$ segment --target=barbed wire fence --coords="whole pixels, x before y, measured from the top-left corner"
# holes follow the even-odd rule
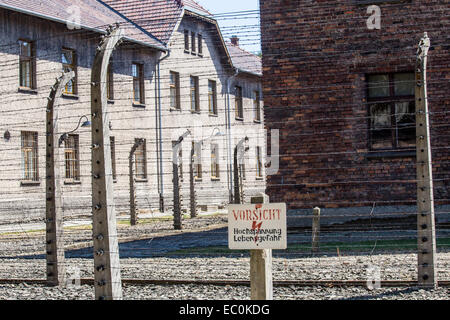
[[[417,199],[361,200],[350,201],[328,198],[324,195],[321,205],[329,207],[341,206],[345,208],[322,213],[320,231],[320,250],[313,252],[312,238],[313,202],[293,200],[288,204],[294,207],[308,207],[289,217],[295,228],[291,228],[288,237],[289,246],[287,251],[274,252],[273,273],[277,285],[305,285],[352,282],[365,285],[368,279],[380,281],[380,285],[416,285],[418,272],[417,257]],[[228,198],[228,182],[220,178],[214,190],[202,190],[201,181],[196,179],[196,202],[203,204],[216,204],[217,212],[190,219],[184,214],[183,233],[173,230],[173,217],[157,213],[158,194],[145,189],[152,187],[156,189],[156,183],[136,187],[139,198],[138,208],[146,209],[138,225],[132,228],[125,219],[118,219],[117,234],[107,235],[118,243],[119,252],[112,250],[103,253],[120,255],[120,265],[108,267],[120,275],[122,282],[156,284],[167,283],[232,284],[239,285],[247,282],[249,272],[248,253],[227,250],[226,206]],[[1,189],[0,226],[16,225],[14,229],[7,228],[0,234],[1,282],[27,280],[38,280],[45,283],[49,252],[46,234],[49,230],[42,231],[43,214],[46,210],[44,188],[31,182],[19,202],[10,199],[17,196],[17,190]],[[67,226],[54,233],[63,240],[66,257],[62,263],[66,270],[66,280],[83,279],[80,283],[98,283],[93,274],[100,266],[94,263],[92,216],[95,212],[91,191],[83,193],[82,202],[76,190],[69,190],[71,185],[78,185],[77,181],[68,182],[64,176],[54,181],[67,187],[61,194],[62,199],[61,210]],[[16,142],[22,131],[37,131],[37,141],[45,141],[48,134],[41,129],[45,127],[45,111],[42,105],[43,97],[30,96],[19,100],[13,95],[18,89],[1,90],[3,102],[12,107],[3,113],[3,125],[7,125],[15,146],[1,149],[5,152],[18,154],[23,151]],[[129,102],[131,97],[124,97],[134,82],[128,77],[113,80],[121,88],[114,93],[120,96],[108,108],[108,115],[112,121],[129,120],[137,124],[131,128],[121,127],[111,129],[115,136],[120,132],[121,141],[114,142],[116,167],[129,168],[129,151],[137,139],[150,129],[143,121],[154,119],[154,115],[138,114],[136,110],[123,110],[123,103]],[[436,268],[437,279],[444,285],[450,281],[450,233],[446,219],[450,214],[449,199],[436,197]],[[182,128],[177,125],[163,126],[164,162],[171,165],[173,152],[171,144],[186,128],[206,130],[202,138],[208,137],[215,128],[226,130],[217,124],[195,123]],[[240,173],[242,192],[260,188],[260,162],[245,154]],[[80,129],[78,180],[93,178],[90,169],[93,144],[85,134],[89,133],[87,129]],[[60,99],[58,108],[66,111],[91,101],[87,90],[92,84],[88,78],[78,76],[78,101]],[[116,197],[113,204],[116,214],[130,212],[129,191],[127,184],[119,184],[113,187]],[[10,155],[3,158],[0,180],[6,183],[20,180],[20,174],[15,167],[19,157]],[[231,124],[236,130],[238,139],[248,136],[249,141],[266,140],[266,134],[252,128],[252,123]],[[371,116],[333,117],[323,116],[322,118],[289,120],[282,122],[285,126],[327,121],[370,120]],[[51,60],[60,59],[56,53],[37,58],[38,74],[57,73],[62,69]],[[409,176],[401,180],[378,180],[379,184],[413,189],[421,179]],[[447,111],[435,112],[427,110],[426,115],[437,117],[430,125],[430,130],[449,127]],[[279,157],[338,156],[343,152],[308,153],[300,151],[296,153],[280,151]],[[202,166],[195,169],[197,174],[208,178],[211,158],[203,150],[199,156]],[[325,185],[372,184],[371,180],[363,181],[346,176],[337,178]],[[72,126],[81,117],[68,111],[59,117],[60,129]],[[188,179],[185,175],[180,183],[183,205],[188,213],[190,188]],[[341,134],[343,130],[313,130],[298,135],[305,138],[316,135]],[[448,189],[448,177],[433,176],[436,194],[442,189]],[[415,170],[419,162],[388,163],[391,168]],[[129,177],[127,170],[119,170],[114,174],[112,170],[104,177],[126,181]],[[18,69],[18,60],[14,58],[0,61],[0,65],[10,71]],[[323,88],[312,87],[302,91],[304,94],[318,90],[330,95],[339,90],[331,85]],[[325,186],[306,179],[304,184],[290,183],[271,184],[271,187],[301,187],[306,184]],[[340,164],[305,170],[304,175],[308,177],[308,171],[330,171],[344,169]],[[379,170],[379,165],[372,163],[350,167],[354,170]],[[192,160],[188,157],[191,147],[188,140],[182,156],[184,167]],[[153,152],[146,160],[146,166],[153,169],[159,163]],[[366,125],[345,129],[356,135],[367,132]],[[0,85],[6,87],[16,76],[1,76]],[[190,70],[189,62],[181,59],[177,62],[179,70]],[[221,163],[217,172],[221,178],[227,176],[229,169]],[[199,70],[198,75],[205,78],[215,75],[215,70]],[[162,117],[167,124],[173,116],[172,111],[162,110]],[[52,83],[39,85],[39,92],[50,92]],[[225,13],[224,18],[248,17],[249,12],[234,15]],[[68,159],[55,159],[61,169],[68,166]],[[169,88],[170,76],[162,75],[163,87]],[[155,145],[159,141],[149,135],[146,139],[147,145]],[[144,180],[153,181],[157,173],[148,171]],[[177,116],[181,117],[192,114],[190,109],[182,109]],[[161,174],[170,182],[172,172],[165,169]],[[448,166],[448,162],[430,160],[432,165]],[[190,103],[190,97],[183,95],[180,100],[184,106]],[[132,60],[113,59],[114,64],[131,63]],[[207,97],[200,96],[200,105],[208,105]],[[48,165],[44,156],[40,155],[37,163]],[[111,147],[109,137],[103,137],[103,145]],[[26,197],[34,194],[40,195],[38,202]],[[299,59],[309,59],[306,52],[299,53]],[[279,92],[280,96],[295,95],[295,92]],[[280,167],[279,172],[290,173],[292,169]],[[90,35],[85,40],[96,41],[99,37]],[[166,194],[172,194],[171,184],[167,184]],[[15,48],[15,43],[0,46],[4,48]],[[434,148],[447,153],[448,146]],[[225,144],[224,137],[215,137],[219,143]],[[431,79],[445,84],[449,79]],[[243,108],[250,113],[254,111],[253,106]],[[170,94],[162,94],[161,98],[169,100]],[[199,90],[207,90],[207,85],[202,83]],[[191,87],[186,83],[180,88],[187,90]],[[411,57],[415,57],[415,48],[411,47]],[[230,34],[234,34],[238,28],[230,28]],[[57,131],[56,136],[64,135],[65,131]],[[359,155],[357,150],[344,153]],[[359,205],[350,210],[345,205]],[[226,113],[226,109],[218,108],[219,113]],[[445,67],[433,64],[432,69]],[[307,108],[303,105],[288,108]],[[83,110],[83,114],[90,114],[89,110]],[[248,130],[238,130],[248,125]],[[427,103],[433,104],[432,96]]]

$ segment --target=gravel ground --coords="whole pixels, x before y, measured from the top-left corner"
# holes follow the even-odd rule
[[[217,233],[215,228],[223,226],[226,222],[226,216],[213,216],[213,217],[184,220],[184,233],[173,231],[172,221],[160,221],[150,224],[142,224],[132,228],[124,225],[118,225],[118,236],[127,248],[126,254],[121,255],[121,274],[123,279],[140,279],[163,280],[175,279],[222,280],[249,280],[249,255],[234,254],[230,256],[215,254],[208,256],[193,255],[169,256],[166,251],[181,249],[187,238],[196,242],[191,246],[196,246],[202,242],[204,246],[215,245],[207,239],[218,239],[218,235],[225,236],[223,231]],[[275,254],[273,262],[273,280],[367,280],[367,267],[372,266],[380,267],[382,280],[414,280],[417,276],[417,255],[412,251],[370,254],[370,252],[313,256],[302,254]],[[18,234],[0,235],[0,279],[44,279],[46,264],[44,257],[45,232],[35,232]],[[356,287],[342,288],[319,287],[309,288],[292,286],[274,288],[274,296],[275,300],[368,299],[441,299],[450,300],[449,288],[428,291],[411,288],[384,288],[374,291]],[[233,286],[182,285],[174,286],[139,286],[125,285],[123,291],[125,299],[169,300],[173,299],[202,300],[248,300],[250,295],[249,287]],[[93,299],[93,287],[88,285],[72,288],[48,288],[43,286],[22,284],[14,285],[0,285],[0,299]],[[93,278],[92,248],[71,252],[66,260],[66,268],[69,276],[77,274],[82,278]],[[65,232],[66,249],[87,248],[93,232],[88,229],[70,229]],[[438,280],[450,280],[450,248],[439,250],[437,257]],[[146,245],[145,252],[161,247],[160,256],[152,256],[148,254],[135,254],[137,249]],[[207,230],[200,233],[188,233],[200,229]]]
[[[450,294],[448,288],[440,288],[436,290],[424,290],[416,288],[383,288],[371,291],[367,289],[355,287],[350,288],[302,287],[274,288],[274,300],[399,300],[450,300]],[[206,285],[150,286],[140,286],[124,285],[123,290],[123,296],[125,300],[224,300],[245,301],[250,299],[250,288],[243,286],[210,286]],[[94,287],[87,285],[71,288],[50,288],[42,286],[32,286],[22,284],[18,285],[0,285],[0,300],[94,300]]]
[[[273,280],[354,280],[367,281],[367,270],[369,266],[379,266],[381,273],[381,280],[415,280],[417,276],[417,257],[413,252],[403,254],[382,254],[371,256],[318,257],[288,258],[273,258]],[[168,257],[143,259],[133,258],[120,260],[122,279],[179,280],[248,280],[250,271],[249,256],[242,257],[205,257],[173,258]],[[46,259],[0,259],[0,278],[7,279],[15,278],[24,279],[45,279]],[[93,259],[66,259],[66,267],[68,274],[72,274],[75,270],[79,270],[80,278],[93,278]],[[437,264],[438,280],[450,280],[450,252],[440,252],[437,257]]]

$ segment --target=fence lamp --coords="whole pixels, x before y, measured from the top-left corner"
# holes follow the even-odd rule
[[[80,127],[82,128],[89,127],[91,126],[91,122],[87,117],[86,115],[82,115],[84,116],[80,117],[77,127],[73,130],[69,132],[67,132],[61,135],[61,136],[59,139],[59,147],[61,147],[62,143],[66,141],[68,137],[68,135],[72,133],[77,131]],[[85,120],[82,124],[82,120],[85,119]]]

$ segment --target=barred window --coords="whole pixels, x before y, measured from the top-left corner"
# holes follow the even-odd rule
[[[217,144],[212,144],[211,147],[211,178],[214,179],[219,179],[220,177],[219,155],[219,145]]]
[[[193,164],[194,178],[197,180],[201,180],[203,176],[202,175],[202,156],[201,151],[202,153],[202,147],[201,143],[198,143],[192,142],[192,148],[194,148],[194,154],[193,159],[194,163]]]
[[[138,148],[136,149],[135,154],[135,171],[136,179],[141,180],[146,180],[147,178],[147,169],[146,148],[146,141],[147,140],[143,139],[144,143],[140,144]],[[136,143],[139,139],[135,139]]]
[[[65,142],[65,179],[73,181],[80,181],[80,172],[79,167],[80,169],[79,158],[79,135],[69,135]]]
[[[32,42],[20,40],[19,43],[20,47],[19,62],[19,86],[23,88],[32,89],[36,89],[36,61],[34,44]]]
[[[39,181],[38,156],[38,132],[21,132],[21,139],[22,161],[22,179],[25,181]]]

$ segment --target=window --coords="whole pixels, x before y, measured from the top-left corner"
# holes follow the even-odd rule
[[[112,60],[109,64],[107,74],[107,84],[106,82],[107,98],[109,100],[114,100],[114,80],[113,65]]]
[[[112,168],[112,176],[114,181],[118,180],[117,179],[116,163],[115,154],[115,137],[110,137],[111,158]]]
[[[240,120],[244,119],[243,118],[243,104],[242,87],[238,86],[236,86],[235,89],[235,108],[236,118]]]
[[[21,132],[21,139],[22,161],[22,173],[23,171],[22,179],[25,181],[30,181],[34,182],[39,181],[38,166],[38,132]]]
[[[19,85],[21,88],[32,89],[36,89],[36,60],[34,46],[32,42],[20,40],[19,43],[20,47],[19,62]]]
[[[181,109],[180,96],[180,80],[179,73],[174,72],[170,72],[170,108],[177,109]]]
[[[258,91],[254,91],[253,94],[253,102],[254,116],[254,120],[258,122],[262,121],[261,120],[261,116],[260,97],[260,92]]]
[[[147,171],[146,150],[146,141],[144,138],[144,143],[139,145],[135,152],[135,175],[137,180],[146,180],[147,178]],[[136,143],[139,139],[135,139]]]
[[[190,34],[189,30],[185,30],[184,33],[185,50],[185,51],[189,52],[190,51],[190,47],[189,40]]]
[[[67,83],[66,88],[65,86],[64,93],[67,94],[72,95],[76,95],[77,93],[77,56],[75,51],[73,50],[67,49],[63,49],[62,52],[62,59],[63,71],[65,72],[69,72],[74,71],[75,73],[75,77]]]
[[[256,147],[256,172],[257,178],[262,178],[263,176],[262,159],[262,151],[260,146]]]
[[[194,112],[200,112],[199,95],[199,78],[191,75],[190,80],[190,93],[191,107],[191,111]]]
[[[192,53],[195,54],[196,52],[196,34],[195,32],[191,32],[191,37]]]
[[[217,104],[217,85],[215,81],[209,80],[208,83],[208,99],[209,109],[209,113],[213,115],[218,115]]]
[[[198,34],[198,53],[201,57],[203,54],[203,39],[201,34]]]
[[[212,144],[211,147],[211,178],[216,180],[220,178],[219,156],[219,145],[217,144]]]
[[[133,88],[133,97],[134,103],[141,104],[145,104],[144,75],[144,68],[142,64],[134,63],[132,65]]]
[[[73,181],[80,181],[79,164],[79,135],[69,135],[65,142],[65,179]]]
[[[370,133],[369,137],[371,150],[388,150],[410,148],[414,148],[416,144],[415,103],[415,77],[414,73],[397,73],[395,74],[385,74],[369,75],[367,79],[368,85],[368,103],[370,115]]]
[[[180,143],[178,146],[178,157],[177,161],[178,165],[178,175],[181,182],[183,181],[183,158],[182,147]],[[178,141],[172,141],[172,148],[174,149]]]
[[[192,148],[194,148],[193,165],[194,177],[197,181],[202,179],[202,154],[201,156],[202,147],[201,143],[198,143],[192,142]]]

